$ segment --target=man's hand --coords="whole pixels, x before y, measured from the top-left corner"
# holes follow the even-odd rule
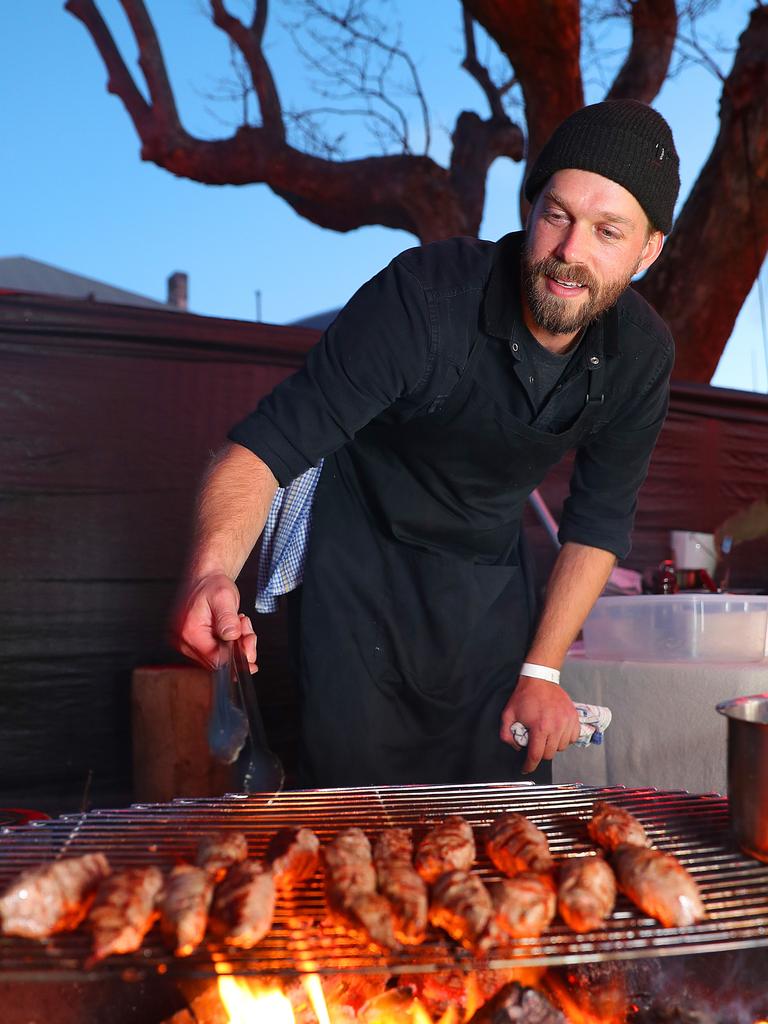
[[[521,676],[513,693],[502,712],[500,738],[520,750],[512,735],[511,726],[516,722],[520,722],[529,730],[527,757],[522,770],[526,773],[535,771],[542,759],[551,760],[558,751],[564,750],[578,738],[580,729],[578,714],[570,697],[556,684],[544,680]]]
[[[173,618],[172,629],[175,644],[180,652],[208,668],[215,668],[219,662],[219,649],[222,641],[239,639],[252,672],[257,671],[256,658],[256,639],[251,620],[239,611],[240,595],[235,583],[222,572],[201,577],[182,593]]]

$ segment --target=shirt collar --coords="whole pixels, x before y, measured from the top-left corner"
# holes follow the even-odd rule
[[[511,347],[518,325],[524,325],[520,295],[520,258],[525,235],[524,230],[507,234],[497,242],[482,304],[482,318],[484,329],[491,335],[508,341]],[[592,355],[600,359],[618,354],[618,311],[615,305],[589,326],[582,341],[588,360]],[[513,351],[514,358],[519,358],[519,351]]]

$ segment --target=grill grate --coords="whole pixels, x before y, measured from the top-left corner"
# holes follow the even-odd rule
[[[665,929],[620,897],[614,914],[603,929],[578,936],[557,920],[539,940],[520,940],[500,958],[481,961],[431,931],[422,945],[398,954],[383,955],[326,922],[321,873],[291,894],[279,896],[272,932],[252,951],[242,951],[208,942],[190,958],[176,959],[165,949],[158,928],[152,930],[139,953],[112,958],[86,972],[83,965],[90,952],[89,935],[84,927],[44,943],[0,936],[0,978],[9,979],[65,980],[172,972],[175,977],[211,977],[217,968],[243,975],[294,975],[304,972],[408,973],[445,970],[567,964],[768,946],[768,867],[739,854],[730,836],[727,801],[723,797],[641,789],[599,789],[577,785],[543,786],[520,783],[430,787],[416,786],[285,792],[273,797],[265,795],[177,800],[170,804],[136,805],[124,810],[99,810],[6,830],[0,837],[0,890],[23,869],[47,860],[102,850],[115,870],[154,862],[165,869],[192,858],[198,837],[213,830],[231,829],[245,832],[252,856],[261,856],[271,835],[281,826],[309,825],[326,842],[341,828],[358,824],[373,838],[378,830],[392,825],[412,827],[417,841],[429,826],[451,813],[462,813],[476,829],[487,825],[502,811],[520,811],[546,832],[554,857],[561,858],[593,849],[585,828],[595,799],[606,799],[626,807],[644,823],[654,846],[675,853],[699,883],[710,918],[694,927]],[[478,843],[478,871],[485,879],[499,878]]]

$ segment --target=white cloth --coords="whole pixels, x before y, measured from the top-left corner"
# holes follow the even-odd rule
[[[580,719],[580,730],[579,737],[571,746],[583,748],[593,744],[598,745],[602,743],[604,733],[613,718],[610,708],[595,705],[580,703],[574,703]],[[515,741],[521,746],[526,746],[528,742],[528,730],[521,722],[514,722],[510,728]]]

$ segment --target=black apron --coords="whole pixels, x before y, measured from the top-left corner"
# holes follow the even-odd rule
[[[552,466],[589,433],[602,392],[603,364],[590,367],[587,401],[575,421],[564,433],[552,434],[525,423],[495,402],[474,377],[487,338],[480,334],[457,381],[441,408],[404,420],[385,413],[359,432],[354,441],[325,460],[316,494],[300,604],[301,786],[322,786],[497,781],[518,779],[525,755],[499,740],[500,716],[516,682],[536,624],[532,578],[524,563],[520,525],[526,499]],[[547,762],[531,779],[548,782],[551,768]],[[584,388],[583,374],[574,385]]]

